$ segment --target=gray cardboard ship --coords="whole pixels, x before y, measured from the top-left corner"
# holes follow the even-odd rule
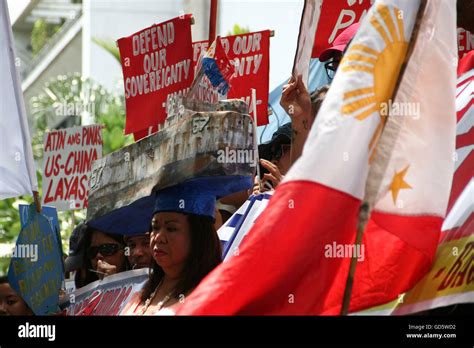
[[[220,101],[216,110],[198,112],[187,109],[174,117],[168,118],[163,127],[156,133],[106,156],[93,163],[90,179],[90,187],[87,214],[87,222],[92,221],[147,197],[154,191],[180,183],[193,178],[207,176],[246,176],[251,178],[254,174],[257,159],[256,154],[256,139],[253,122],[248,113],[247,104],[239,100]]]

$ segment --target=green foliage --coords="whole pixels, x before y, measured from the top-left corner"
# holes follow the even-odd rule
[[[111,54],[117,61],[120,65],[121,63],[120,56],[120,52],[114,40],[107,40],[96,38],[95,37],[91,40],[95,43]]]
[[[43,146],[44,133],[49,130],[48,126],[60,117],[68,116],[67,120],[74,116],[75,124],[80,124],[81,111],[90,112],[95,124],[104,124],[103,134],[103,155],[106,155],[134,142],[133,137],[124,135],[125,117],[124,97],[120,94],[113,94],[91,79],[83,79],[79,73],[58,76],[45,84],[42,92],[30,99],[32,116],[35,121],[35,130],[32,135],[32,143],[34,156],[37,161],[38,168],[42,170]],[[0,200],[0,243],[14,243],[20,231],[20,223],[18,209],[18,204],[29,204],[33,203],[33,197],[23,197]],[[70,234],[75,226],[85,219],[85,210],[75,210],[77,211],[57,212],[60,223],[63,251],[67,253]],[[0,258],[0,276],[6,273],[10,260],[9,258]],[[42,197],[42,174],[40,170],[37,173],[40,197]],[[69,114],[67,105],[77,105],[79,113]]]
[[[35,21],[32,31],[31,35],[31,39],[32,53],[35,57],[41,50],[51,37],[60,29],[61,25],[55,25],[47,23],[44,19],[40,18]]]
[[[247,27],[242,27],[237,24],[234,24],[232,33],[230,30],[227,34],[227,36],[238,35],[243,34],[250,33],[250,29]]]

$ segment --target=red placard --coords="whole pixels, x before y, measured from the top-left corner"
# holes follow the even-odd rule
[[[317,29],[312,54],[312,58],[318,58],[322,51],[331,46],[335,38],[353,23],[360,22],[362,18],[366,15],[367,11],[375,1],[373,0],[332,0],[330,1],[323,1],[320,18]],[[459,58],[462,58],[468,52],[474,48],[474,35],[459,26],[458,30],[458,50]]]
[[[228,57],[234,64],[235,71],[227,97],[245,100],[250,107],[250,114],[253,118],[251,99],[251,88],[256,89],[257,109],[257,126],[268,124],[269,69],[270,65],[269,60],[270,30],[225,37],[220,39]]]
[[[194,71],[192,65],[191,15],[187,14],[144,29],[130,36],[118,40],[124,78],[124,84],[126,103],[126,119],[125,134],[140,131],[145,131],[150,127],[163,123],[167,116],[167,107],[169,100],[178,94],[182,95],[189,87],[194,77]]]
[[[343,31],[352,24],[360,21],[364,17],[374,0],[333,0],[329,1],[323,1],[320,18],[316,31],[315,41],[313,47],[312,58],[318,58],[322,51],[331,46],[335,38]]]

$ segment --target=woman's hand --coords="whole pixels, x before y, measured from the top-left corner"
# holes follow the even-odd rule
[[[102,260],[98,260],[97,265],[97,270],[99,279],[102,279],[107,276],[117,273],[117,267],[114,265],[112,265]]]
[[[269,161],[264,159],[260,159],[260,163],[261,163],[263,167],[269,171],[269,173],[264,174],[262,178],[262,187],[264,187],[266,183],[270,183],[273,188],[277,186],[283,179],[284,177],[281,173],[278,167],[273,163]],[[269,191],[265,189],[264,189],[264,191]]]
[[[294,77],[291,77],[287,85],[284,86],[280,102],[280,104],[290,117],[292,121],[292,128],[297,131],[304,126],[304,122],[307,122],[311,115],[311,100],[309,92],[303,82],[301,74],[300,74],[295,82]]]

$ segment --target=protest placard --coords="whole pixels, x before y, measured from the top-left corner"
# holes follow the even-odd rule
[[[302,81],[306,86],[308,82],[309,70],[309,66],[312,54],[312,49],[314,42],[316,31],[320,17],[320,11],[321,1],[313,0],[305,0],[305,2],[301,18],[298,38],[298,42],[296,50],[292,72],[292,74],[295,79],[300,75],[302,76]]]
[[[62,263],[62,250],[55,231],[52,230],[49,220],[44,216],[36,212],[36,206],[33,204],[29,206],[28,220],[26,225],[22,229],[19,234],[9,267],[8,278],[10,284],[22,297],[36,315],[44,315],[54,313],[59,310],[58,304],[61,285],[64,278]]]
[[[332,0],[330,1],[323,1],[321,8],[321,19],[318,24],[312,54],[312,58],[318,58],[322,51],[331,46],[336,37],[352,24],[360,22],[365,16],[368,10],[376,0]],[[468,51],[474,49],[474,35],[465,29],[458,27],[458,54],[461,59]]]
[[[272,35],[270,30],[261,31],[224,37],[220,38],[223,47],[228,58],[234,66],[235,71],[227,97],[231,99],[235,98],[244,100],[249,105],[250,115],[253,117],[251,101],[251,88],[255,88],[257,95],[257,126],[268,124],[268,109],[270,54],[270,36]],[[209,46],[208,41],[199,41],[193,43],[193,64],[195,68],[200,56]]]
[[[312,54],[312,58],[318,58],[322,51],[331,46],[336,37],[348,27],[354,23],[358,23],[366,14],[371,5],[375,0],[338,0],[334,1],[322,1],[320,20],[317,27]]]
[[[59,222],[56,208],[45,206],[41,206],[41,214],[47,218],[50,223],[51,227],[53,231],[60,231]],[[21,228],[25,227],[28,221],[30,216],[30,212],[29,205],[23,204],[19,204],[19,209]]]
[[[120,314],[126,304],[131,298],[135,294],[140,291],[148,278],[149,268],[141,269],[123,272],[106,277],[102,280],[95,281],[82,288],[78,289],[72,293],[68,295],[60,305],[65,314],[69,316],[80,316],[107,315],[111,316]]]
[[[164,122],[167,116],[168,105],[172,104],[172,99],[178,96],[182,96],[193,80],[194,74],[192,67],[192,55],[191,22],[192,16],[188,14],[170,20],[144,29],[130,36],[118,40],[124,79],[124,83],[126,106],[126,119],[125,134],[142,131]]]
[[[221,38],[222,44],[229,59],[234,62],[235,71],[231,86],[227,96],[229,99],[234,98],[238,98],[244,100],[249,106],[250,114],[253,118],[253,107],[251,104],[251,88],[256,89],[257,109],[257,126],[268,124],[268,97],[269,93],[270,43],[271,30],[265,30],[263,31],[225,37]]]
[[[46,133],[44,139],[43,184],[43,205],[48,205],[56,207],[58,211],[72,210],[86,208],[88,203],[88,176],[91,169],[91,165],[93,161],[102,157],[102,142],[101,125],[90,125],[92,126],[76,127],[56,130]]]

